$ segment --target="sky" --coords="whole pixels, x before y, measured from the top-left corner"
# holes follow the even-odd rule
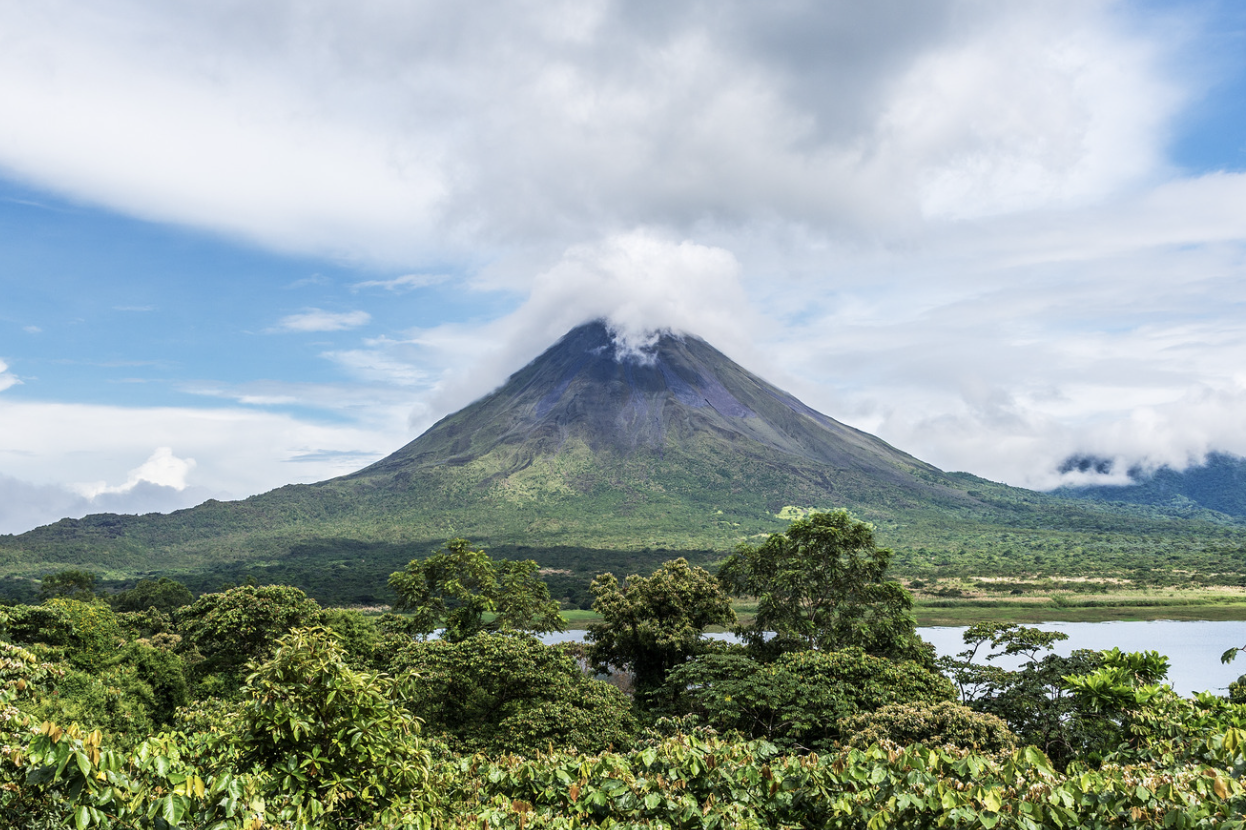
[[[0,4],[0,534],[88,513],[163,511],[346,474],[399,448],[440,418],[490,391],[577,324],[605,316],[625,343],[665,329],[696,335],[812,406],[938,466],[1030,488],[1127,480],[1127,469],[1197,464],[1210,452],[1246,453],[1246,6],[1234,0],[898,0],[429,2],[398,0],[6,0]],[[1109,473],[1059,470],[1075,454],[1113,460]]]

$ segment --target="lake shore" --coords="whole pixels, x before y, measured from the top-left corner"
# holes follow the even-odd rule
[[[1014,596],[998,596],[986,592],[970,593],[964,596],[932,596],[916,591],[914,610],[919,626],[959,626],[985,622],[1033,624],[1049,622],[1106,622],[1172,620],[1183,621],[1246,621],[1246,589],[1233,586],[1213,586],[1182,589],[1142,590],[1125,587],[1104,593],[1089,594],[1082,592],[1048,592]],[[583,629],[601,618],[592,611],[569,609],[562,612],[570,630]],[[750,618],[755,608],[751,602],[735,602],[736,613],[744,620]]]

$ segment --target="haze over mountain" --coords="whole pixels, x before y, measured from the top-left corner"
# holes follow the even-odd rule
[[[779,529],[807,509],[845,507],[878,524],[884,543],[899,547],[897,562],[911,569],[1015,569],[1015,556],[1041,565],[1048,550],[1086,550],[1089,567],[1110,567],[1114,558],[1146,556],[1177,539],[1185,551],[1225,550],[1224,534],[1237,534],[1229,548],[1241,551],[1246,534],[1223,527],[1223,518],[1138,514],[1136,509],[1065,500],[939,469],[816,411],[740,366],[698,337],[663,331],[638,347],[617,342],[606,323],[595,321],[576,327],[496,390],[443,420],[397,452],[355,473],[310,485],[290,485],[238,502],[212,501],[170,514],[86,516],[0,539],[0,573],[12,580],[2,589],[12,594],[41,574],[67,567],[87,568],[115,580],[143,574],[178,574],[209,587],[231,573],[312,584],[358,582],[358,601],[374,600],[387,572],[456,535],[590,579],[594,568],[632,568],[650,549],[697,551],[710,558]]]

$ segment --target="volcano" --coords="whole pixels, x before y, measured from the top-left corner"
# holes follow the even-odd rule
[[[395,453],[355,473],[311,485],[291,485],[235,502],[210,501],[189,510],[140,516],[102,514],[61,521],[18,536],[0,537],[0,595],[29,596],[36,577],[67,568],[89,569],[119,585],[138,576],[173,575],[198,591],[246,578],[297,585],[329,601],[383,601],[385,575],[450,538],[465,537],[503,556],[535,558],[552,574],[574,574],[583,595],[593,574],[610,569],[632,572],[684,553],[708,564],[742,542],[755,542],[811,510],[845,507],[877,526],[882,542],[897,548],[896,564],[919,573],[972,567],[976,573],[1011,572],[1010,560],[1042,564],[1051,551],[1075,550],[1102,568],[1147,567],[1158,549],[1208,550],[1206,568],[1237,571],[1223,559],[1226,534],[1246,545],[1246,531],[1226,529],[1217,515],[1200,524],[1183,515],[1070,500],[996,484],[966,473],[948,473],[821,413],[738,365],[705,341],[689,334],[661,333],[639,349],[620,344],[607,324],[598,320],[575,328],[490,394],[442,420]]]
[[[606,529],[611,544],[670,541],[669,534],[686,537],[672,521],[677,518],[701,532],[718,526],[723,543],[770,526],[785,508],[844,506],[859,509],[971,501],[965,491],[941,480],[940,470],[819,412],[739,366],[700,338],[663,332],[644,348],[627,348],[617,343],[606,323],[597,321],[575,328],[491,394],[441,421],[396,453],[330,485],[366,487],[425,500],[433,492],[446,506],[465,501],[490,510],[495,524],[482,530],[511,539],[564,535],[571,539],[592,528],[595,543]]]

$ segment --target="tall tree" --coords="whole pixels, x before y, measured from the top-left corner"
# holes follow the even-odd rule
[[[565,646],[549,646],[525,635],[497,636],[482,634],[457,642],[409,642],[390,664],[395,674],[414,673],[419,680],[407,705],[431,733],[443,733],[456,750],[495,753],[533,753],[553,746],[574,747],[584,752],[600,752],[610,745],[622,746],[630,742],[635,727],[628,698],[617,688],[587,676]]]
[[[854,518],[845,510],[815,513],[796,521],[782,534],[773,534],[760,546],[741,545],[724,563],[718,574],[725,589],[734,595],[757,597],[757,612],[752,624],[740,630],[753,647],[777,650],[808,649],[830,650],[856,646],[871,654],[898,659],[914,659],[930,665],[933,651],[917,637],[911,597],[900,584],[884,579],[893,552],[877,546],[872,526]]]
[[[155,608],[167,614],[194,602],[194,596],[186,586],[181,583],[166,577],[161,577],[157,580],[145,579],[139,580],[134,588],[120,592],[109,599],[115,610],[125,612],[142,612],[150,608]]]
[[[593,607],[603,620],[588,627],[589,655],[596,668],[604,671],[612,667],[630,671],[638,690],[646,692],[662,687],[668,672],[687,661],[701,649],[701,634],[708,625],[732,625],[737,620],[728,598],[709,571],[690,566],[684,558],[665,563],[649,577],[631,575],[622,586],[613,574],[602,574],[591,585],[596,598]]]
[[[483,631],[525,631],[539,633],[565,630],[558,603],[550,599],[547,586],[538,578],[536,561],[494,560],[465,539],[457,538],[446,542],[442,549],[424,560],[412,560],[405,569],[391,575],[388,583],[398,596],[395,610],[413,612],[413,629],[424,635],[444,627],[443,638],[457,642]]]

